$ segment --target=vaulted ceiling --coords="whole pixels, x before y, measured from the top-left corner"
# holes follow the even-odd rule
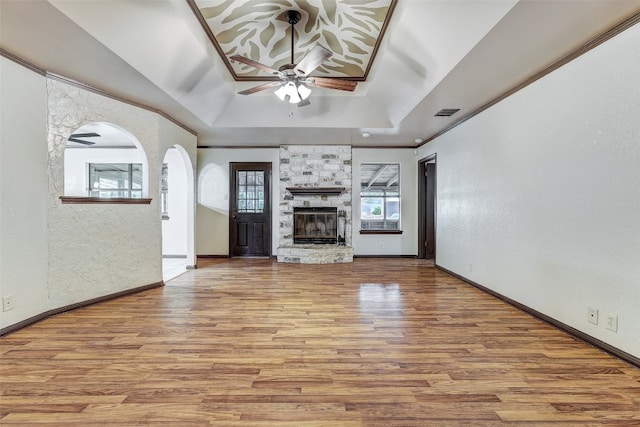
[[[0,0],[0,48],[41,68],[166,113],[198,133],[200,146],[276,146],[282,144],[351,144],[355,146],[416,146],[506,93],[613,26],[640,11],[640,0],[396,0],[269,0],[29,0]],[[274,77],[228,59],[229,55],[239,54],[275,68],[288,61],[290,28],[283,16],[289,8],[301,11],[301,22],[297,25],[296,62],[317,42],[333,50],[334,56],[314,72],[321,76],[360,80],[354,92],[313,87],[309,106],[300,108],[281,102],[270,89],[247,96],[236,93]],[[442,108],[461,109],[451,117],[435,117]]]

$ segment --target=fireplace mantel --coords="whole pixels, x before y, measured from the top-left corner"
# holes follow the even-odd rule
[[[340,196],[344,191],[346,187],[287,187],[286,190],[290,192],[294,196],[317,196],[315,195],[324,196]]]

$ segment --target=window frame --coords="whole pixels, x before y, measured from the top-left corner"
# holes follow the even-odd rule
[[[88,198],[104,199],[128,199],[135,200],[143,198],[143,163],[114,163],[87,163],[88,183],[87,188]],[[110,165],[113,166],[127,167],[127,179],[126,177],[127,187],[119,188],[110,188],[94,187],[95,179],[96,167],[101,166],[106,167]],[[140,180],[139,184],[140,188],[135,188],[134,177],[134,167],[136,167],[140,174]],[[100,195],[101,192],[124,193],[124,196],[104,196]],[[133,197],[134,193],[139,194],[139,197]]]
[[[265,195],[265,184],[266,178],[264,171],[252,170],[239,170],[237,179],[236,198],[238,206],[237,211],[243,214],[264,214],[266,206]]]
[[[401,202],[402,198],[401,193],[401,184],[400,180],[401,166],[400,162],[362,162],[361,168],[366,165],[377,165],[383,167],[387,165],[397,167],[397,176],[396,183],[391,190],[384,187],[373,188],[365,185],[361,179],[360,186],[360,234],[402,234],[401,225]],[[381,199],[380,205],[382,212],[382,218],[376,219],[370,218],[368,219],[363,216],[364,199]],[[390,218],[389,208],[389,203],[395,203],[388,199],[397,199],[397,218]],[[383,226],[376,226],[376,223]]]
[[[160,204],[161,216],[163,220],[169,220],[169,201],[168,197],[169,193],[169,178],[168,163],[162,163],[161,170],[160,198]]]

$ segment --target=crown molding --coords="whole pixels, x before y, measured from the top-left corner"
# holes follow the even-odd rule
[[[12,61],[30,70],[47,78],[86,90],[90,92],[104,96],[129,105],[155,113],[170,121],[193,135],[198,136],[197,132],[187,126],[159,109],[131,100],[90,85],[64,76],[50,71],[38,66],[3,48],[0,48],[0,56]]]
[[[424,139],[422,143],[415,147],[418,148],[439,137],[472,118],[540,79],[574,60],[598,46],[637,24],[640,23],[640,12],[637,12],[616,25],[560,58],[505,92],[499,95],[468,114],[453,122],[440,131]]]

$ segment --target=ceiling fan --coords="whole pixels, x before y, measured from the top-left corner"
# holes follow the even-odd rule
[[[70,142],[74,142],[86,145],[93,145],[97,143],[93,141],[88,141],[80,138],[85,138],[100,137],[100,135],[94,132],[89,132],[91,133],[80,133],[72,134],[68,137],[68,141]]]
[[[318,43],[298,64],[294,64],[294,27],[300,20],[301,16],[299,12],[294,10],[287,10],[286,15],[287,20],[291,26],[291,63],[282,66],[277,70],[253,60],[239,55],[230,56],[231,59],[278,76],[280,81],[271,82],[238,92],[242,95],[248,95],[271,88],[277,87],[275,94],[282,100],[302,107],[310,104],[308,99],[312,87],[318,87],[348,91],[354,91],[357,83],[353,81],[319,77],[310,77],[309,74],[334,54],[329,50]]]

